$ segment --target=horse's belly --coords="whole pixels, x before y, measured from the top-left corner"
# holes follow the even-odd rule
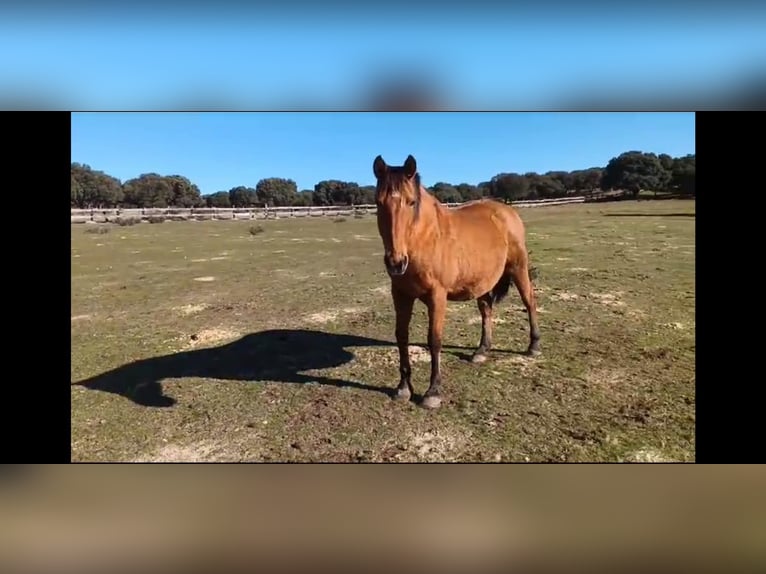
[[[498,280],[489,280],[486,278],[477,279],[473,281],[458,281],[452,288],[448,289],[448,299],[452,301],[465,301],[475,299],[489,292],[496,284]]]
[[[474,294],[473,290],[463,289],[458,290],[454,290],[449,292],[447,297],[449,301],[466,301],[474,299],[479,296]]]

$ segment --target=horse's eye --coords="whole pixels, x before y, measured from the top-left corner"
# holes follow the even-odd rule
[[[407,203],[409,207],[414,207],[416,203],[416,201],[415,200],[411,200],[407,202]]]

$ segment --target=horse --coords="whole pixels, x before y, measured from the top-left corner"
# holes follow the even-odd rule
[[[400,383],[393,394],[394,399],[409,401],[414,393],[411,378],[411,365],[408,351],[410,322],[415,301],[420,300],[428,310],[428,343],[430,354],[430,384],[419,405],[428,409],[438,409],[442,401],[442,382],[440,360],[447,302],[476,300],[481,318],[481,339],[471,358],[472,363],[484,363],[492,346],[493,310],[508,293],[511,283],[515,284],[527,312],[529,324],[529,342],[526,355],[539,355],[540,332],[538,325],[536,302],[525,235],[525,226],[514,207],[492,198],[472,200],[450,210],[422,186],[415,158],[409,154],[402,166],[389,166],[379,154],[372,162],[376,183],[377,227],[384,246],[383,261],[391,282],[391,294],[395,311],[395,334],[399,356]]]

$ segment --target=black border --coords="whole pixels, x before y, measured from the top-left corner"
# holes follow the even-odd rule
[[[14,463],[71,462],[71,419],[64,406],[71,405],[71,393],[59,372],[70,362],[71,332],[66,332],[67,309],[71,307],[71,252],[66,246],[66,221],[58,213],[64,206],[63,188],[71,184],[65,178],[71,167],[71,114],[67,112],[22,113],[3,113],[6,171],[16,181],[5,187],[6,208],[40,205],[40,210],[29,211],[16,225],[8,223],[5,255],[9,261],[6,268],[12,279],[5,291],[6,314],[14,328],[5,335],[16,344],[5,354],[7,373],[3,386],[2,435],[4,439],[3,460]]]
[[[697,188],[701,190],[696,205],[696,461],[700,463],[757,463],[761,457],[755,439],[763,433],[758,420],[756,393],[760,385],[759,370],[748,365],[748,359],[757,357],[757,350],[752,348],[759,338],[760,330],[755,316],[758,311],[760,258],[747,253],[750,241],[759,244],[758,225],[765,225],[760,221],[747,221],[752,218],[761,219],[755,204],[760,195],[758,178],[750,176],[749,166],[758,166],[761,145],[752,143],[751,134],[758,136],[757,115],[744,113],[698,112],[696,116],[698,168]]]

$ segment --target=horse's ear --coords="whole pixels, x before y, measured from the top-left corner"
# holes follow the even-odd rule
[[[373,171],[376,178],[380,179],[386,174],[388,167],[386,163],[383,159],[381,155],[378,155],[375,159],[373,165]]]
[[[415,158],[411,155],[409,155],[405,161],[404,166],[404,172],[406,176],[410,179],[414,177],[417,171],[417,166]]]

